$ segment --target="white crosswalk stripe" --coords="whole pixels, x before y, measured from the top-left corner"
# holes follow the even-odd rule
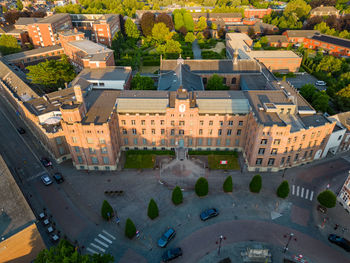
[[[113,241],[111,240],[116,240],[116,237],[109,233],[105,230],[102,230],[102,233],[99,233],[89,245],[86,250],[90,253],[94,254],[103,253],[107,250],[112,243]]]
[[[314,191],[311,191],[311,190],[300,186],[292,185],[292,195],[294,195],[298,197],[312,201],[313,199]]]

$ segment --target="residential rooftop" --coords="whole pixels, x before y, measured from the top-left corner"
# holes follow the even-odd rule
[[[96,43],[89,40],[84,39],[82,40],[71,41],[67,43],[79,49],[89,55],[93,55],[95,54],[111,52],[112,50],[102,45]]]
[[[58,51],[63,51],[63,49],[62,47],[58,45],[53,45],[55,46],[50,46],[39,48],[21,52],[8,55],[4,56],[4,58],[9,62],[17,61],[18,60],[31,57],[36,56],[47,53]]]
[[[41,24],[52,24],[56,23],[65,18],[69,16],[69,14],[63,13],[57,13],[55,14],[51,15],[53,16],[48,16],[36,22],[36,23]]]

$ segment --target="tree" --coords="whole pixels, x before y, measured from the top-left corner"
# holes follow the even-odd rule
[[[312,99],[312,106],[318,111],[327,112],[327,111],[329,107],[329,97],[326,93],[325,91],[321,91],[315,93]]]
[[[186,12],[183,16],[184,25],[188,31],[193,32],[194,30],[194,24],[192,15],[188,12]]]
[[[178,13],[174,13],[174,22],[175,30],[179,30],[181,27],[185,26],[183,16],[181,13],[177,12]]]
[[[18,0],[16,1],[17,9],[21,11],[23,9],[23,5],[21,0]]]
[[[293,0],[289,2],[288,3],[283,13],[283,15],[288,16],[294,13],[298,18],[303,19],[308,15],[311,9],[311,6],[307,4],[304,0]]]
[[[138,39],[140,35],[140,33],[137,27],[133,21],[129,18],[128,18],[125,23],[125,33],[128,37],[136,39]]]
[[[61,262],[74,262],[95,263],[107,263],[114,262],[114,258],[112,255],[108,254],[81,255],[75,248],[74,246],[65,239],[61,239],[58,245],[50,247],[50,249],[45,249],[40,252],[39,253],[33,263]]]
[[[204,177],[200,177],[197,181],[195,185],[195,190],[196,194],[200,197],[206,196],[208,193],[208,181]]]
[[[152,30],[155,23],[155,16],[153,13],[149,12],[146,13],[142,15],[140,23],[143,35],[146,36],[151,36],[152,34]]]
[[[317,199],[319,203],[323,206],[327,208],[332,208],[336,206],[336,195],[330,190],[325,190],[318,195]]]
[[[114,214],[112,206],[107,202],[109,201],[104,200],[102,204],[101,211],[101,213],[102,217],[106,220],[110,220],[113,216],[113,212]]]
[[[154,199],[151,199],[148,206],[148,217],[153,220],[154,219],[159,216],[158,206],[157,205]]]
[[[160,13],[162,14],[159,14],[156,18],[155,22],[158,23],[163,23],[168,27],[169,31],[175,30],[174,29],[174,24],[172,18],[172,17],[165,13]]]
[[[136,229],[135,225],[131,219],[129,218],[127,218],[125,226],[125,236],[129,238],[130,239],[132,239],[136,234]]]
[[[183,195],[181,190],[179,186],[177,186],[173,189],[172,196],[172,202],[176,205],[178,205],[182,203],[183,201]]]
[[[185,26],[183,26],[178,30],[179,32],[180,33],[184,36],[186,36],[188,32],[188,31]]]
[[[254,38],[256,34],[254,27],[249,27],[248,30],[248,35],[250,38]]]
[[[158,43],[162,43],[166,41],[171,39],[171,35],[169,31],[169,28],[163,23],[158,23],[156,24],[155,24],[152,30],[152,38],[158,42]]]
[[[198,21],[195,25],[195,31],[202,31],[207,28],[207,22],[205,17],[200,17]]]
[[[26,67],[28,71],[27,76],[32,82],[32,83],[39,84],[56,88],[59,87],[64,87],[64,83],[69,83],[75,78],[76,74],[73,66],[69,63],[68,59],[65,55],[59,60],[47,60],[36,65]]]
[[[300,94],[309,102],[311,103],[312,101],[312,99],[314,95],[317,91],[316,87],[312,84],[306,84],[302,86],[300,90]]]
[[[332,73],[340,71],[342,66],[342,60],[334,57],[332,56],[324,56],[318,64],[316,68],[317,71],[322,71],[330,73]]]
[[[224,85],[223,81],[223,77],[220,76],[216,74],[213,74],[212,77],[209,78],[206,88],[208,90],[223,90],[228,89],[226,85]]]
[[[149,77],[143,77],[138,73],[132,78],[131,83],[131,89],[134,90],[154,90],[156,89],[153,79]]]
[[[195,41],[196,38],[192,32],[188,32],[185,37],[185,42],[191,43]]]
[[[268,44],[268,40],[266,36],[264,36],[259,39],[261,40],[259,40],[262,46],[266,46]]]
[[[282,182],[279,186],[277,190],[277,196],[281,198],[286,198],[289,194],[290,188],[289,190],[289,185],[288,180],[287,182],[286,180]]]
[[[168,40],[167,40],[165,44],[160,45],[157,47],[157,51],[162,54],[166,54],[173,53],[178,54],[182,52],[181,45],[179,42],[172,39]]]
[[[233,186],[232,177],[230,176],[228,176],[225,180],[223,184],[223,188],[224,192],[232,192],[233,190]]]
[[[261,41],[257,41],[254,45],[254,49],[261,49],[262,47],[261,43],[259,42]]]
[[[258,174],[254,176],[251,181],[249,187],[251,192],[255,193],[259,193],[262,187],[262,177]]]
[[[22,51],[18,43],[16,38],[10,35],[9,35],[4,34],[0,36],[0,52],[2,55],[6,55]]]

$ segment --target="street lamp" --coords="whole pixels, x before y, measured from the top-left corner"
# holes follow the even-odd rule
[[[287,253],[286,252],[288,249],[289,244],[294,235],[294,233],[290,233],[289,236],[287,243],[284,248],[283,253]],[[287,236],[288,235],[284,235],[285,239]],[[295,241],[298,239],[294,238]]]
[[[218,255],[220,255],[221,248],[222,240],[227,240],[225,239],[227,238],[222,235],[219,236],[219,241],[216,241],[216,244],[218,244]]]

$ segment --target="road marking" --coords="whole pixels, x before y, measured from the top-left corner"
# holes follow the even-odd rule
[[[112,235],[106,231],[104,230],[102,230],[102,232],[114,240],[116,240],[116,238]]]
[[[95,254],[99,254],[99,253],[92,249],[91,250],[88,246],[87,251],[89,251],[91,253]]]
[[[295,185],[292,185],[292,195],[296,194],[295,193]]]
[[[106,250],[92,243],[90,243],[90,246],[92,246],[97,249],[104,253]]]
[[[101,241],[96,238],[93,240],[95,241],[107,248],[108,248],[109,245]]]
[[[305,199],[308,199],[309,189],[306,189]]]
[[[106,241],[111,244],[112,244],[112,241],[107,238],[101,234],[98,235],[98,236]]]
[[[304,188],[302,186],[301,194],[301,198],[303,198],[304,194]]]
[[[297,194],[295,195],[299,196],[299,188],[301,187],[297,186]]]
[[[42,172],[41,172],[26,179],[27,183],[28,182],[41,176],[42,175],[46,174],[48,172],[44,171]]]
[[[314,191],[311,191],[310,197],[310,201],[312,201],[314,193]]]

